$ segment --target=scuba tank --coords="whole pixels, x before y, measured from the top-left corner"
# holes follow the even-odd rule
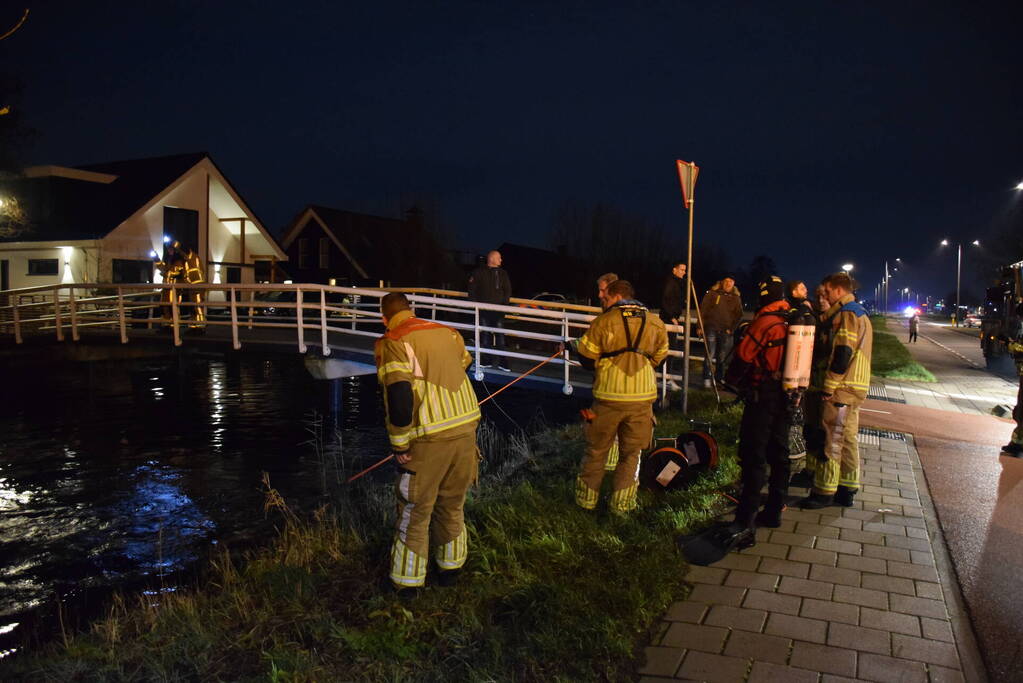
[[[800,393],[808,388],[812,367],[814,340],[816,328],[816,322],[811,312],[805,306],[801,306],[790,314],[782,373],[782,386],[784,391],[792,393]]]

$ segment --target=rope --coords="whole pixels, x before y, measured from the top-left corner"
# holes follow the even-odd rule
[[[543,361],[505,385],[492,394],[487,390],[489,395],[477,403],[481,405],[499,394],[506,389],[527,376],[533,373],[559,355],[563,353],[563,349],[559,348],[555,353]],[[392,453],[371,466],[349,478],[346,483],[350,483],[363,476],[394,458],[396,454]]]

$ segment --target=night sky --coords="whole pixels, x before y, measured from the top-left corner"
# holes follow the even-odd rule
[[[1018,200],[1012,188],[1023,179],[1022,3],[944,2],[423,2],[412,2],[35,2],[25,28],[0,44],[3,67],[25,84],[20,103],[28,123],[41,132],[26,161],[67,165],[207,150],[267,225],[278,232],[307,202],[371,212],[391,207],[410,193],[434,198],[462,247],[484,249],[507,240],[546,247],[555,209],[566,201],[609,202],[677,231],[686,229],[673,159],[695,160],[701,167],[695,215],[698,240],[725,248],[733,266],[744,266],[759,253],[773,256],[785,277],[817,278],[851,260],[869,295],[886,258],[902,257],[911,267],[910,287],[940,296],[954,287],[954,253],[935,249],[940,237],[986,240]],[[8,1],[0,13],[8,26],[20,14]],[[977,289],[967,250],[964,273]]]

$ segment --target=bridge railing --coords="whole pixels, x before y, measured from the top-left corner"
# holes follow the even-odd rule
[[[344,287],[314,284],[129,284],[67,283],[0,292],[0,335],[11,335],[19,345],[26,336],[54,334],[57,340],[79,340],[83,331],[98,329],[115,332],[125,344],[136,329],[170,329],[174,346],[183,345],[183,331],[196,328],[229,330],[232,347],[239,350],[248,330],[259,329],[291,331],[297,351],[305,354],[312,343],[326,357],[341,338],[375,338],[381,335],[380,299],[392,290]],[[538,362],[547,359],[562,341],[579,337],[600,310],[594,307],[526,299],[512,299],[513,305],[495,305],[468,300],[463,292],[404,288],[417,316],[441,321],[466,333],[468,349],[475,355],[477,379],[482,379],[484,358],[507,358]],[[562,390],[571,394],[573,370],[578,377],[578,364],[564,354],[550,362],[561,367]],[[669,373],[667,362],[660,369],[662,392],[670,380],[682,380],[682,375]],[[498,349],[492,335],[503,335],[513,343]],[[501,314],[499,326],[487,325],[488,314]],[[669,334],[682,334],[683,327],[669,324]],[[683,352],[672,349],[668,355],[681,359]]]

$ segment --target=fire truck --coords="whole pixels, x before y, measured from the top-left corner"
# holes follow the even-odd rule
[[[1018,309],[1023,301],[1023,281],[1020,276],[1023,272],[1023,260],[1002,268],[995,285],[987,289],[982,313],[980,341],[982,350],[988,369],[997,371],[1012,372],[1012,361],[1007,352],[1007,343],[1011,340],[1019,340],[1023,335],[1023,322]]]

